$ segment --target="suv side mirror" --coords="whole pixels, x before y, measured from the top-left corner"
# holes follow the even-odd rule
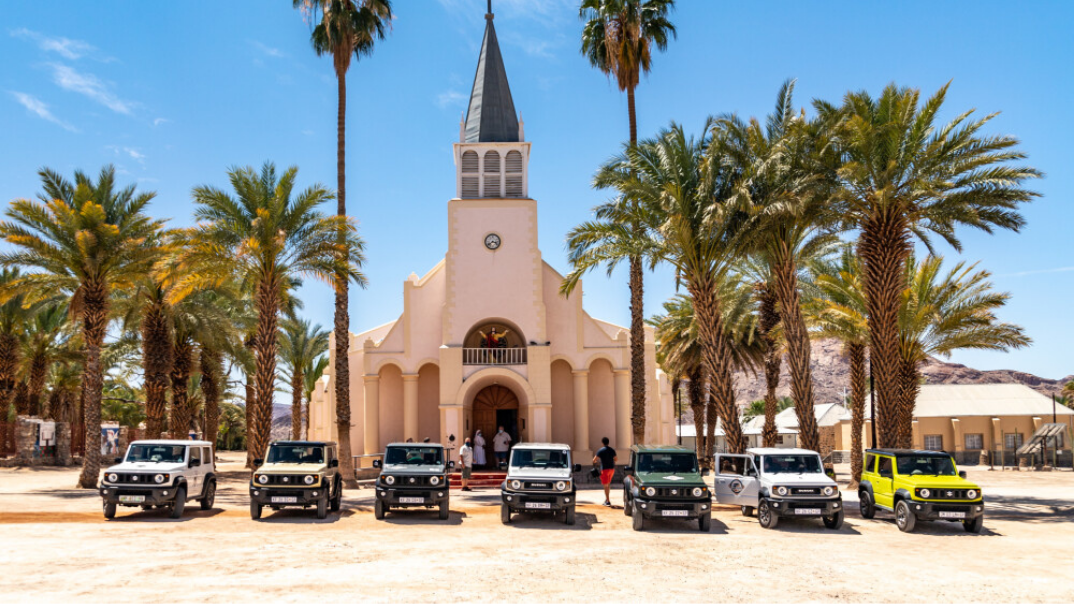
[[[752,468],[747,468],[746,475],[752,477],[756,477],[757,473],[756,469]]]
[[[114,463],[117,464],[118,464],[122,463],[122,459],[121,457],[118,457],[114,458]]]
[[[339,460],[337,459],[333,459],[329,462],[328,467],[331,468],[335,468],[339,467]]]
[[[582,468],[581,464],[574,464],[573,469],[572,467],[573,472],[581,472]]]
[[[962,470],[961,470],[959,471],[958,472],[958,476],[963,479],[967,479],[967,475],[966,471]]]
[[[254,459],[254,465],[258,467],[264,464],[264,460],[262,459],[257,458],[259,459]]]
[[[453,469],[457,466],[456,465],[454,461],[449,461],[447,465],[447,466],[449,469]]]
[[[372,461],[374,469],[375,468],[381,468],[382,464],[381,460],[377,459],[376,459]]]
[[[704,477],[709,476],[710,472],[711,471],[707,468],[705,468],[701,470],[701,476]]]
[[[191,459],[189,462],[189,467],[193,468],[201,465],[201,460],[199,459]]]

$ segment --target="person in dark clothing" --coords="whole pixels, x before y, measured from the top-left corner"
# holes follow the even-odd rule
[[[610,445],[609,437],[603,437],[602,442],[603,446],[595,455],[592,462],[595,465],[599,463],[601,471],[600,479],[604,489],[605,497],[604,506],[610,507],[610,493],[611,483],[614,475],[617,458],[616,451]]]

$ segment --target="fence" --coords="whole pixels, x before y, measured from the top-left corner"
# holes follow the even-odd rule
[[[522,365],[527,363],[527,348],[463,348],[463,365]]]

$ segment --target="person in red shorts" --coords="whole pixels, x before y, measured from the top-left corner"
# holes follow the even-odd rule
[[[603,447],[597,451],[592,463],[595,465],[599,463],[601,471],[600,479],[604,489],[605,499],[604,506],[611,507],[610,496],[611,483],[615,472],[615,464],[617,460],[616,451],[610,447],[610,442],[608,437],[603,437],[602,440]]]

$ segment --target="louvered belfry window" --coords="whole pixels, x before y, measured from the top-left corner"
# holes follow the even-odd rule
[[[505,197],[512,198],[518,198],[523,197],[523,165],[522,154],[516,150],[512,150],[507,153],[505,160]]]
[[[479,155],[474,151],[465,151],[462,155],[461,198],[477,198],[480,196],[479,187]]]
[[[495,198],[502,197],[500,186],[501,181],[500,162],[500,156],[498,152],[494,151],[487,151],[484,156],[484,165],[483,169],[484,179],[484,184],[483,197],[488,198]]]

